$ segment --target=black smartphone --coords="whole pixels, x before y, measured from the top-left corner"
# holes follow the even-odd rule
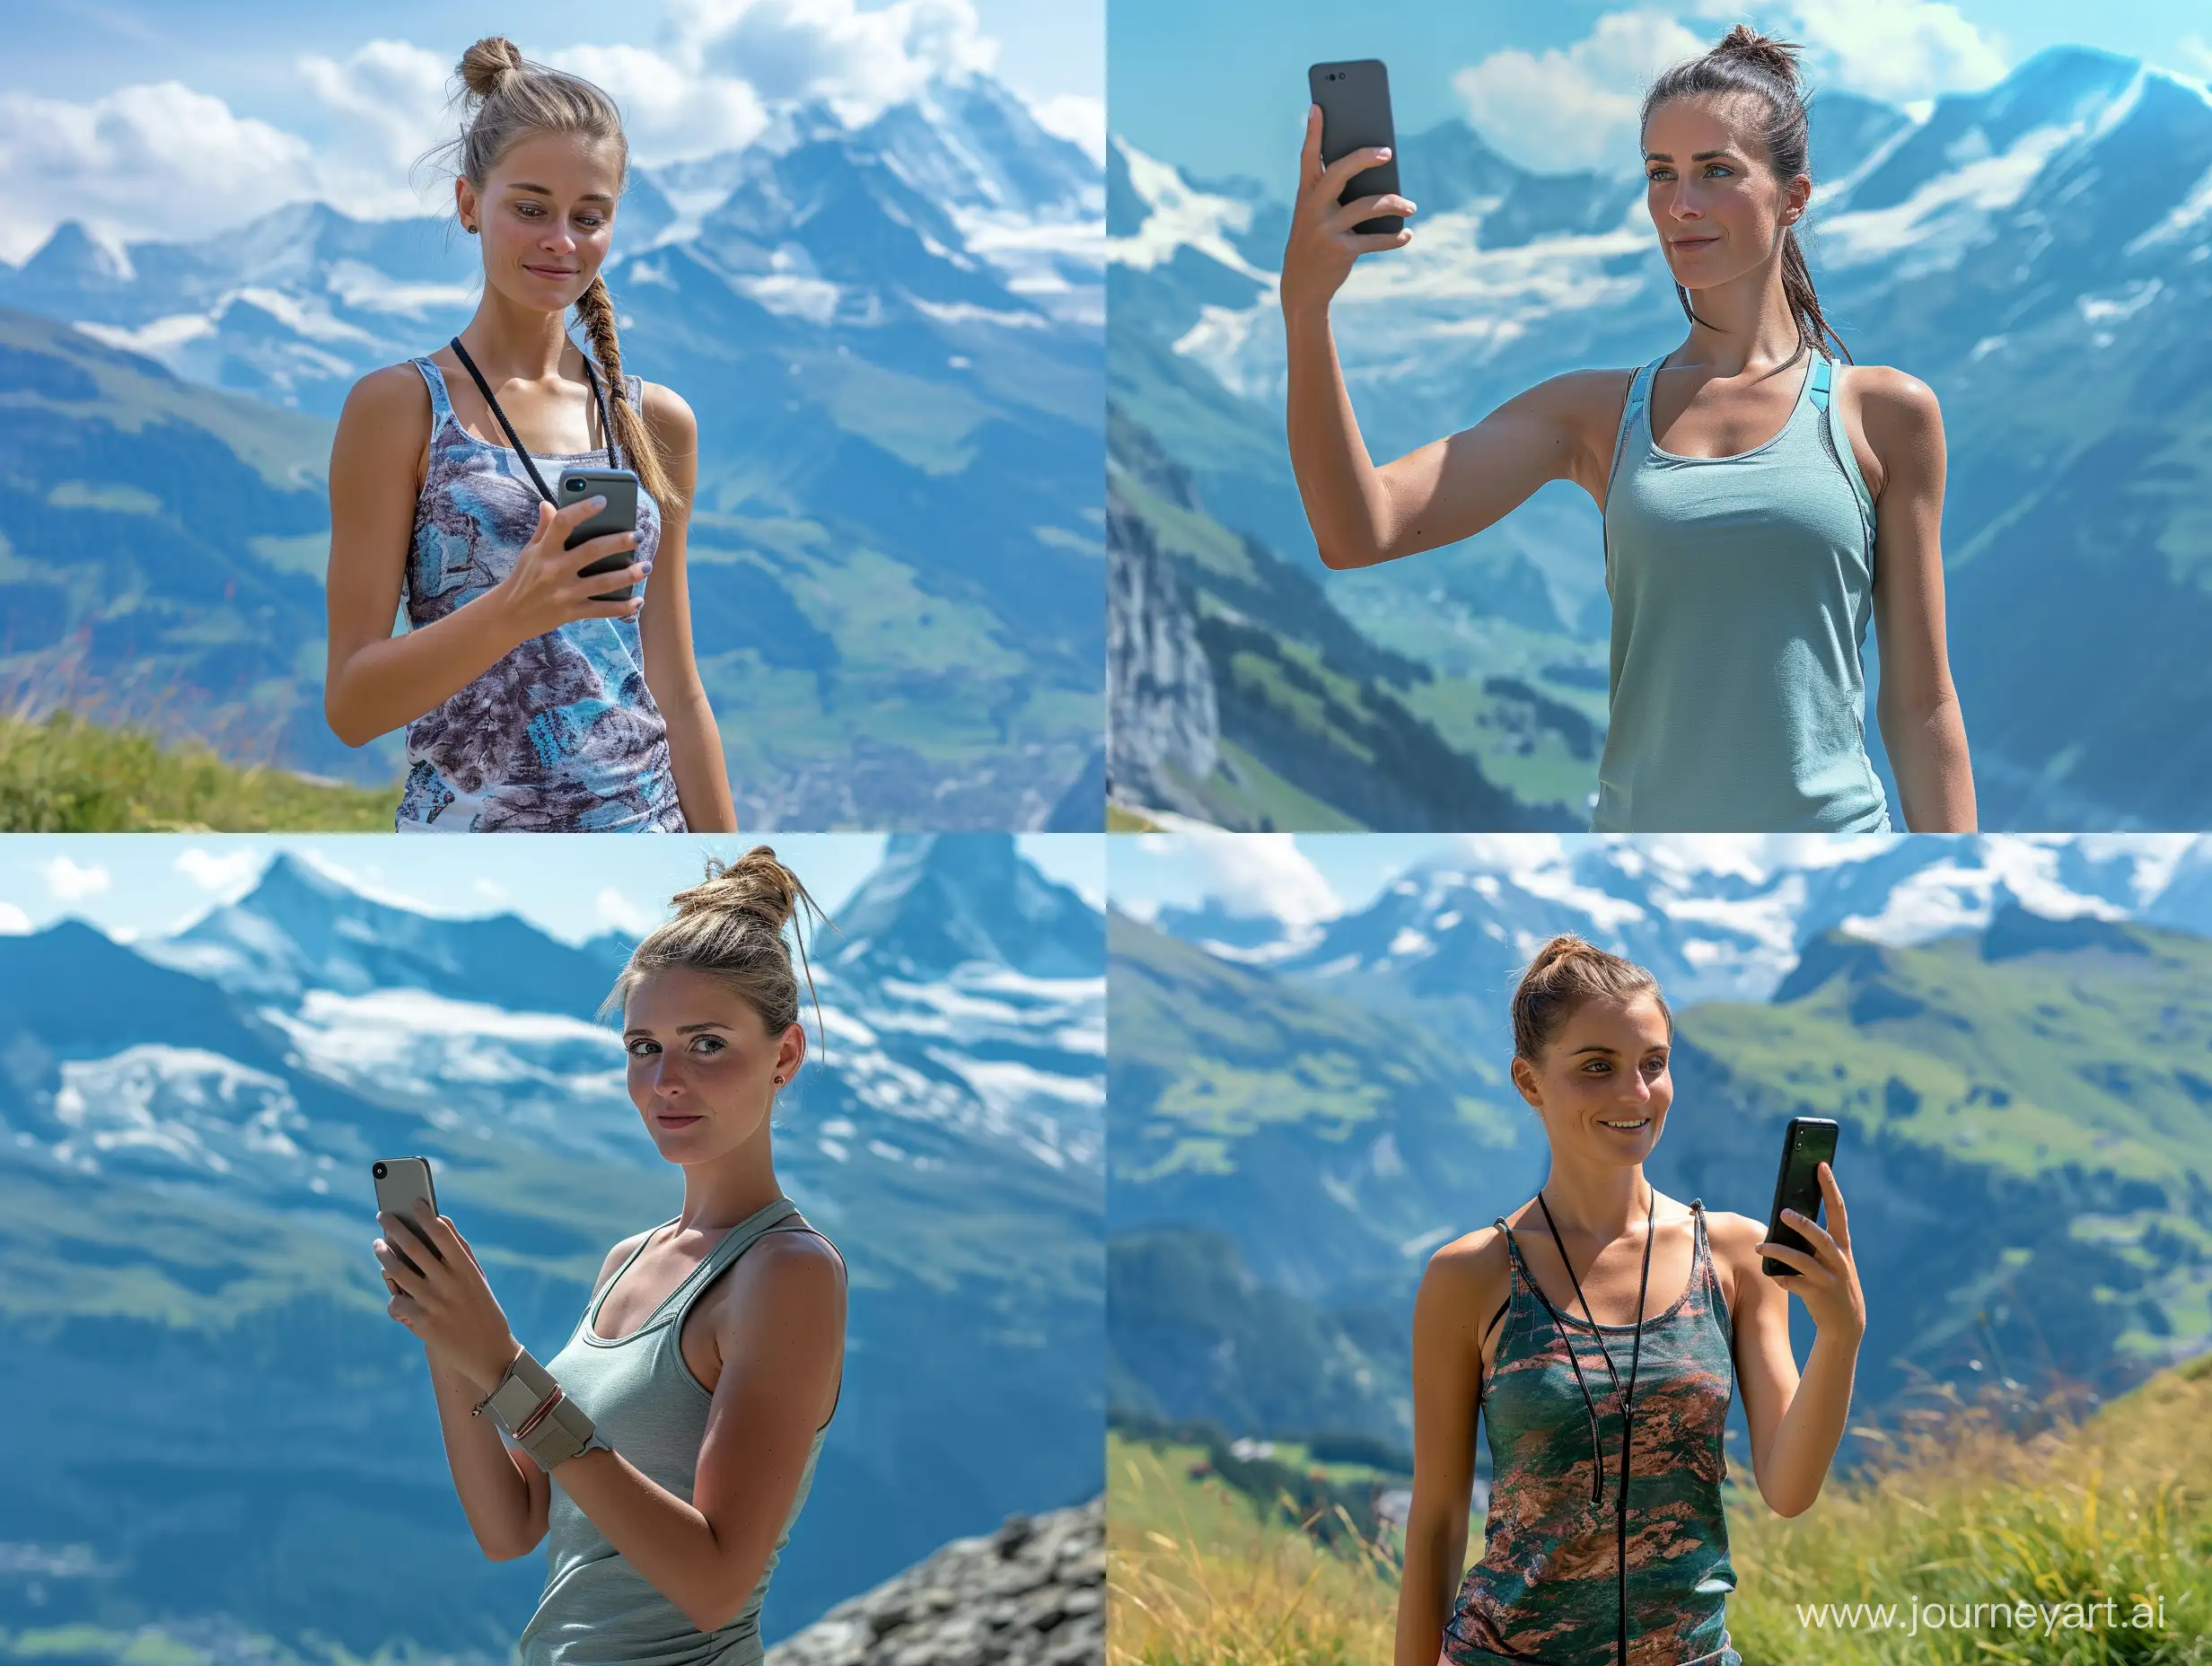
[[[1312,101],[1322,110],[1321,156],[1324,167],[1352,152],[1370,146],[1389,146],[1393,153],[1387,162],[1353,175],[1339,200],[1345,204],[1367,197],[1399,193],[1400,184],[1387,74],[1381,59],[1313,64],[1308,70]],[[1359,234],[1394,233],[1403,228],[1402,215],[1379,215],[1359,223],[1353,229]]]
[[[1784,1208],[1794,1209],[1806,1218],[1819,1223],[1824,1198],[1818,1174],[1818,1164],[1827,1161],[1832,1169],[1840,1127],[1833,1118],[1795,1118],[1787,1125],[1765,1241],[1811,1253],[1811,1242],[1781,1218]],[[1777,1277],[1797,1276],[1799,1269],[1762,1256],[1761,1271]]]
[[[604,495],[606,506],[576,526],[564,546],[572,549],[595,537],[636,530],[638,481],[635,472],[620,469],[572,468],[562,470],[556,492],[557,508],[565,508],[591,496]],[[604,556],[577,570],[579,577],[625,569],[636,560],[636,550]],[[634,597],[636,584],[590,598],[598,601],[623,601]]]
[[[434,1215],[437,1210],[429,1160],[423,1156],[373,1161],[372,1168],[378,1212],[396,1214],[426,1250],[432,1247],[417,1223],[414,1205],[418,1198],[429,1201]],[[386,1241],[410,1267],[418,1272],[421,1267],[388,1237]]]

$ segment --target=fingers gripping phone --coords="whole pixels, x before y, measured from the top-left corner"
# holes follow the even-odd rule
[[[1390,146],[1393,153],[1388,161],[1352,176],[1339,198],[1340,205],[1372,196],[1398,194],[1400,187],[1387,73],[1381,59],[1313,64],[1308,70],[1311,98],[1322,112],[1321,157],[1324,167],[1354,151],[1371,146]],[[1395,233],[1403,228],[1402,215],[1381,215],[1360,222],[1353,229],[1358,234]]]
[[[422,1156],[374,1161],[373,1170],[378,1211],[396,1215],[434,1257],[436,1253],[418,1224],[414,1206],[418,1198],[429,1201],[434,1215],[437,1208],[429,1161]],[[414,1259],[404,1253],[399,1244],[387,1238],[394,1252],[417,1271],[422,1270]]]
[[[621,469],[570,468],[562,470],[556,492],[556,508],[565,508],[591,496],[604,495],[606,506],[580,523],[569,535],[564,548],[574,548],[592,539],[612,533],[635,531],[636,524],[638,480],[635,473]],[[578,577],[621,570],[634,564],[636,551],[608,554],[578,569]],[[635,596],[636,583],[590,598],[595,601],[626,601]]]
[[[1781,1218],[1784,1208],[1793,1209],[1810,1221],[1819,1222],[1824,1197],[1818,1174],[1819,1164],[1828,1161],[1832,1168],[1839,1131],[1839,1123],[1828,1118],[1794,1118],[1787,1126],[1765,1241],[1811,1253],[1812,1242]],[[1761,1271],[1777,1277],[1796,1276],[1800,1269],[1762,1256]]]

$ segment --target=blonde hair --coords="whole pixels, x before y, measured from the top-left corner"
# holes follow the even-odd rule
[[[1570,1016],[1586,1000],[1597,996],[1623,1000],[1646,993],[1655,1001],[1672,1030],[1672,1013],[1652,973],[1638,964],[1599,948],[1576,935],[1562,933],[1545,943],[1523,974],[1511,1002],[1515,1056],[1535,1064]]]
[[[759,844],[732,864],[708,858],[704,880],[672,899],[677,915],[651,932],[636,946],[601,1010],[602,1015],[619,1012],[642,978],[666,969],[689,969],[712,977],[738,995],[759,1013],[770,1037],[778,1036],[798,1020],[798,980],[784,934],[786,926],[803,925],[803,910],[819,923],[827,917],[796,875],[778,860],[771,847]],[[814,998],[818,1033],[822,1026],[803,931],[794,930],[809,995]]]
[[[496,35],[481,39],[467,49],[457,66],[465,116],[460,136],[431,153],[449,157],[456,172],[481,192],[491,171],[516,143],[532,134],[566,135],[616,146],[625,179],[628,151],[619,110],[608,92],[586,79],[528,60],[511,40]],[[662,505],[672,505],[674,489],[668,468],[639,410],[628,399],[613,303],[603,277],[597,276],[574,305],[607,384],[607,412],[621,452],[645,490]]]

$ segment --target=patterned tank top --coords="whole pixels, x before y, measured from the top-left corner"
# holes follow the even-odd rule
[[[1615,1360],[1610,1371],[1589,1321],[1555,1311],[1530,1273],[1504,1220],[1513,1277],[1501,1337],[1481,1394],[1493,1473],[1483,1557],[1466,1574],[1444,1634],[1440,1666],[1615,1666],[1620,1600],[1619,1524],[1622,1423],[1613,1372],[1626,1386],[1637,1326],[1597,1326]],[[1742,1666],[1725,1629],[1725,1595],[1735,1586],[1720,1488],[1726,1473],[1723,1437],[1734,1388],[1731,1319],[1710,1259],[1701,1202],[1692,1202],[1695,1242],[1688,1288],[1671,1310],[1643,1321],[1635,1373],[1628,1486],[1626,1602],[1629,1666]],[[1603,1487],[1596,1501],[1590,1411],[1576,1366],[1595,1405]]]
[[[575,620],[521,644],[438,707],[408,723],[406,733],[408,770],[396,820],[398,831],[683,831],[685,825],[674,783],[664,723],[645,680],[638,620],[635,617]],[[455,416],[440,365],[427,355],[412,361],[427,386],[434,411],[428,464],[417,508],[402,597],[411,628],[426,627],[487,592],[510,572],[535,530],[540,497],[517,452],[471,436]],[[649,563],[657,548],[661,522],[656,503],[639,490],[636,558]],[[533,455],[549,478],[566,464],[603,464],[605,452]],[[626,394],[641,409],[642,382],[631,376]]]

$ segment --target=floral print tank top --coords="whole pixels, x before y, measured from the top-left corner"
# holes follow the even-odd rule
[[[674,784],[665,726],[645,680],[638,620],[635,617],[575,620],[522,644],[435,709],[408,723],[406,734],[408,771],[396,820],[398,831],[683,831],[685,826]],[[508,574],[535,530],[540,496],[516,452],[469,434],[454,416],[443,371],[427,355],[412,361],[427,386],[434,412],[428,465],[418,498],[402,601],[411,627],[426,627],[487,592]],[[636,558],[649,562],[657,548],[661,523],[656,503],[639,490]],[[564,464],[602,464],[605,452],[534,455],[549,481]],[[640,407],[642,382],[631,376],[625,392]]]
[[[1440,1666],[1615,1666],[1620,1606],[1619,1523],[1622,1417],[1612,1372],[1625,1387],[1637,1326],[1597,1327],[1614,1358],[1611,1372],[1589,1321],[1555,1311],[1531,1275],[1504,1220],[1513,1277],[1503,1329],[1481,1395],[1493,1473],[1482,1559],[1467,1571],[1444,1635]],[[1734,1388],[1731,1321],[1709,1253],[1701,1202],[1692,1202],[1695,1240],[1689,1286],[1671,1310],[1644,1320],[1636,1365],[1628,1491],[1626,1600],[1628,1666],[1742,1666],[1725,1629],[1725,1597],[1735,1585],[1720,1487],[1726,1473],[1723,1437]],[[1602,1495],[1595,1503],[1590,1416],[1569,1350],[1594,1403],[1603,1454]]]

